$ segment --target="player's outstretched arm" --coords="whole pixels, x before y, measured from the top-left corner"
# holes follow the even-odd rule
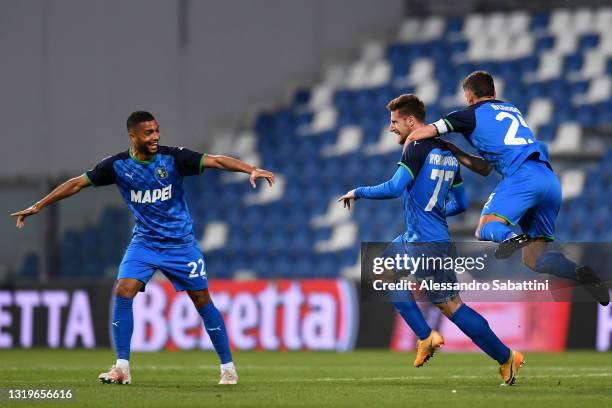
[[[439,136],[436,127],[431,124],[419,128],[410,133],[407,138],[407,143],[417,140],[432,138]]]
[[[375,199],[390,199],[399,197],[403,193],[410,183],[412,179],[412,177],[407,169],[403,166],[399,166],[393,177],[389,180],[376,186],[360,187],[350,191],[340,197],[337,201],[342,202],[344,207],[350,209],[351,202],[360,198]]]
[[[271,187],[275,181],[275,175],[271,172],[263,169],[259,169],[235,158],[221,155],[209,155],[207,154],[204,159],[204,168],[215,168],[227,171],[240,172],[246,173],[250,175],[250,182],[254,189],[256,186],[256,180],[259,178],[264,178]]]
[[[38,213],[45,207],[55,202],[78,193],[81,189],[90,185],[84,174],[67,180],[42,199],[33,205],[21,211],[16,212],[10,215],[16,218],[16,228],[23,228],[25,218]]]
[[[445,147],[455,155],[461,164],[473,171],[483,176],[488,176],[491,172],[493,168],[491,164],[488,161],[481,157],[469,154],[463,151],[454,144],[444,140],[440,139],[440,140],[445,146]]]

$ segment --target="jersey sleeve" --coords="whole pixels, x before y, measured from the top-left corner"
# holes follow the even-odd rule
[[[409,143],[403,151],[401,159],[398,163],[398,165],[405,167],[409,172],[413,179],[415,179],[425,162],[427,156],[431,150],[428,146],[428,143],[423,141],[414,141]]]
[[[109,156],[96,165],[93,169],[88,171],[84,174],[87,179],[91,185],[96,186],[103,186],[113,184],[115,183],[115,171],[113,167],[113,164],[115,160],[115,156]]]
[[[467,137],[473,132],[476,126],[475,112],[473,108],[469,107],[465,109],[452,112],[436,122],[432,124],[436,129],[439,135],[454,132],[460,133]]]
[[[463,181],[461,175],[460,169],[461,167],[459,166],[453,180],[452,185],[453,188],[463,185]]]
[[[201,174],[204,169],[204,162],[205,154],[196,152],[183,147],[170,147],[170,152],[175,159],[175,164],[182,176],[189,176]]]

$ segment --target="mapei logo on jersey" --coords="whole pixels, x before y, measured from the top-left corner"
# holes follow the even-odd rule
[[[158,201],[164,201],[168,200],[172,198],[172,183],[164,188],[158,189],[139,191],[131,190],[130,195],[130,200],[135,203],[154,203]]]
[[[167,178],[168,174],[166,168],[164,167],[159,167],[157,168],[156,169],[156,175],[158,179],[163,179]]]

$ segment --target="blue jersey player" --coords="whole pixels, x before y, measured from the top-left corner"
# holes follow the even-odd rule
[[[136,220],[133,236],[120,265],[114,296],[112,331],[117,357],[116,364],[107,372],[100,374],[99,379],[102,383],[131,384],[129,360],[133,321],[132,301],[135,295],[141,290],[158,268],[168,277],[177,291],[186,290],[202,318],[221,363],[221,375],[220,384],[237,384],[238,376],[233,362],[223,318],[211,299],[208,289],[206,263],[192,232],[192,221],[184,198],[183,177],[201,174],[206,167],[248,173],[253,188],[258,178],[265,178],[271,186],[275,178],[271,172],[253,167],[236,159],[224,156],[202,154],[180,147],[159,146],[160,133],[159,124],[149,112],[139,111],[131,114],[127,121],[127,128],[132,146],[127,150],[104,159],[95,167],[81,176],[66,181],[33,206],[11,215],[17,217],[17,227],[22,228],[26,217],[37,213],[48,205],[77,193],[84,187],[116,184]]]
[[[409,140],[421,140],[438,136],[451,132],[461,133],[497,171],[503,178],[485,204],[475,234],[477,239],[501,243],[496,250],[496,257],[501,259],[509,257],[517,249],[523,248],[523,262],[532,270],[578,281],[605,307],[610,301],[608,289],[589,266],[578,266],[559,252],[547,250],[548,242],[554,241],[555,223],[561,204],[561,189],[559,181],[552,169],[545,145],[537,140],[519,110],[513,104],[496,99],[493,77],[485,71],[476,71],[467,76],[462,84],[469,107],[451,113],[434,123],[416,130],[409,135]],[[514,234],[508,226],[517,224],[522,228],[523,234]],[[463,162],[463,152],[457,151],[456,156]]]
[[[405,146],[394,176],[388,181],[373,187],[360,187],[348,192],[339,199],[350,209],[351,201],[361,198],[376,199],[388,199],[403,196],[406,232],[394,240],[392,246],[399,246],[409,255],[414,249],[420,253],[425,250],[425,256],[439,256],[442,248],[442,255],[452,256],[446,248],[451,247],[446,217],[464,212],[467,207],[467,197],[461,180],[459,162],[442,141],[434,139],[405,143],[411,131],[425,127],[425,105],[416,95],[403,95],[389,102],[387,107],[391,113],[389,130],[398,136],[398,143]],[[463,302],[456,290],[427,291],[428,298],[483,351],[498,362],[505,385],[513,385],[518,371],[523,362],[523,356],[520,352],[511,350],[501,342],[491,329],[486,319]],[[414,366],[420,367],[431,358],[444,341],[440,333],[429,327],[413,297],[408,301],[396,301],[392,302],[404,320],[419,338]],[[439,270],[433,278],[438,282],[456,282],[456,276]],[[469,155],[470,165],[476,169],[487,168],[487,163],[481,158]]]

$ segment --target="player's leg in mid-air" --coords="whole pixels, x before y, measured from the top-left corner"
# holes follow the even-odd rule
[[[204,258],[199,246],[195,244],[190,246],[163,250],[160,268],[169,279],[177,291],[185,290],[203,320],[205,329],[209,336],[220,361],[220,368],[221,378],[218,384],[237,384],[239,378],[233,362],[226,328],[223,317],[212,300],[208,290],[208,278]]]
[[[467,305],[463,303],[459,295],[455,295],[451,297],[434,303],[442,312],[446,316],[484,352],[500,364],[499,371],[506,385],[514,385],[518,372],[524,361],[524,357],[522,353],[509,349],[495,334],[484,317]]]
[[[554,240],[555,223],[561,204],[561,186],[556,176],[544,163],[527,160],[515,174],[501,181],[484,206],[476,233],[478,240],[500,242],[494,256],[501,259],[509,257],[518,249],[523,248],[523,263],[535,272],[548,274],[576,281],[583,285],[597,301],[606,306],[609,301],[608,289],[591,268],[587,266],[579,266],[560,252],[547,250],[548,243]],[[517,235],[513,233],[509,226],[516,224],[521,227],[523,234]]]

